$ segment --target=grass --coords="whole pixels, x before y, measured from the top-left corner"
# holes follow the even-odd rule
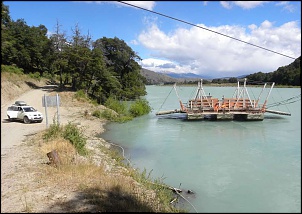
[[[46,182],[48,187],[54,185],[63,192],[73,191],[81,204],[85,203],[92,210],[85,210],[88,212],[158,212],[186,212],[183,210],[179,210],[172,206],[170,203],[174,196],[171,190],[165,188],[161,180],[159,179],[152,181],[150,177],[150,173],[144,171],[140,173],[137,169],[133,169],[128,165],[124,164],[124,159],[117,150],[108,148],[100,143],[95,149],[106,155],[99,160],[99,164],[95,164],[94,157],[94,152],[92,151],[83,156],[79,155],[78,150],[75,146],[77,144],[72,144],[69,139],[64,137],[60,132],[64,132],[65,127],[59,127],[53,126],[40,135],[34,136],[39,143],[39,152],[42,156],[55,149],[59,155],[61,163],[58,167],[47,167],[43,168],[37,179],[40,183]],[[76,207],[72,208],[74,200],[68,201],[61,201],[59,206],[70,209],[67,212],[77,212]]]

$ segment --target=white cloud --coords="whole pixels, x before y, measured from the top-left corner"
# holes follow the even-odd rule
[[[227,1],[221,1],[220,3],[223,7],[227,9],[231,9],[232,7],[232,6],[231,2]]]
[[[180,73],[187,73],[192,70],[191,66],[187,65],[183,65],[181,66],[174,62],[169,60],[165,60],[154,58],[147,58],[149,59],[144,59],[138,63],[144,68],[152,71],[165,73],[169,72]]]
[[[132,5],[139,7],[149,10],[153,10],[154,6],[155,8],[156,2],[154,1],[121,1],[121,2],[115,1],[82,1],[86,3],[106,4],[114,4],[118,6],[119,7],[132,7]],[[126,4],[122,3],[123,2],[127,3]],[[129,5],[127,4],[131,4],[131,5]]]
[[[276,3],[276,6],[282,6],[284,10],[286,10],[290,12],[294,12],[295,11],[295,7],[294,6],[289,3],[291,2],[286,1],[283,1]]]
[[[250,9],[255,8],[259,6],[261,6],[266,3],[268,3],[268,1],[234,1],[233,3],[237,6],[238,6],[244,9]]]
[[[244,74],[251,74],[259,71],[264,72],[271,72],[282,66],[289,64],[295,60],[242,42],[240,42],[212,32],[195,27],[188,29],[179,28],[173,32],[164,33],[155,23],[138,35],[138,41],[144,46],[151,51],[151,58],[145,59],[141,62],[143,67],[158,72],[163,72],[192,73],[204,75],[210,75],[214,77],[229,76],[238,76]],[[201,28],[206,28],[241,40],[291,57],[299,57],[301,54],[301,30],[296,22],[288,22],[279,27],[275,27],[272,22],[266,20],[259,26],[252,24],[246,28],[239,26],[224,25],[217,27],[211,27],[200,24]]]
[[[265,21],[261,23],[261,27],[264,28],[271,28],[272,27],[272,23],[266,20]]]
[[[269,1],[220,1],[220,3],[223,7],[227,9],[232,9],[234,5],[235,6],[241,7],[243,9],[252,9],[257,7],[262,6],[265,4],[271,2]],[[282,2],[278,2],[274,5],[283,7],[283,10],[286,10],[290,12],[293,12],[297,9],[289,2],[291,1],[280,1]]]
[[[132,5],[134,5],[145,9],[152,10],[154,9],[152,8],[154,8],[156,4],[155,1],[121,1]],[[118,4],[124,6],[128,6],[129,8],[129,5],[118,2],[115,2]]]
[[[268,1],[221,1],[220,3],[223,7],[227,9],[231,9],[233,6],[237,6],[242,8],[245,9],[250,9],[255,8],[259,6],[261,6],[266,3],[268,3]]]

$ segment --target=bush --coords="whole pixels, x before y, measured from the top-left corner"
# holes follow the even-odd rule
[[[131,105],[129,111],[131,116],[135,117],[141,116],[147,114],[151,111],[151,108],[147,100],[145,99],[141,99],[137,100]]]
[[[73,96],[79,101],[84,101],[82,102],[86,101],[90,101],[89,100],[86,95],[84,91],[84,90],[81,89],[81,90],[76,91],[75,95]]]
[[[19,68],[13,65],[1,65],[1,72],[5,72],[19,74],[24,74],[24,70],[21,68]]]
[[[128,105],[126,101],[119,101],[111,97],[109,97],[105,103],[104,105],[111,110],[105,110],[101,113],[101,117],[106,119],[110,121],[119,122],[125,122],[131,120],[135,117],[141,116],[145,114],[148,114],[151,110],[151,108],[147,100],[143,99],[136,100],[133,104],[131,104],[128,110]],[[99,114],[96,111],[95,114]]]
[[[76,126],[77,125],[72,124],[69,122],[65,127],[63,133],[63,137],[71,142],[74,146],[80,155],[85,155],[87,154],[87,150],[85,148],[86,140],[83,134]]]
[[[127,114],[127,106],[125,102],[121,102],[111,97],[109,97],[106,101],[104,105],[108,108],[109,108],[113,110],[119,114]]]
[[[57,123],[53,123],[55,124],[51,124],[49,128],[47,130],[43,135],[43,139],[47,141],[51,139],[52,139],[56,138],[60,136],[62,132],[62,127]]]
[[[106,119],[110,121],[115,121],[118,116],[118,115],[113,112],[113,111],[109,109],[105,109],[105,110],[101,112],[101,117]]]
[[[47,130],[43,135],[43,139],[47,141],[51,139],[54,139],[62,136],[62,137],[70,142],[75,148],[80,155],[84,155],[88,154],[86,148],[85,150],[86,140],[83,134],[76,126],[76,125],[69,123],[65,126],[61,126],[57,123],[55,123],[50,125],[50,126]]]
[[[40,73],[38,72],[34,72],[36,73],[29,73],[29,76],[34,79],[40,80],[41,78]]]
[[[101,111],[99,110],[95,110],[94,112],[93,110],[92,116],[99,118],[101,118],[102,114],[101,116]]]

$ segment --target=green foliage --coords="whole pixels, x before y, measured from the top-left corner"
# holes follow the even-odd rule
[[[147,114],[151,111],[151,107],[149,105],[148,101],[145,99],[139,99],[132,103],[128,109],[127,102],[125,101],[119,101],[111,97],[109,97],[105,103],[106,107],[113,110],[113,111],[110,110],[106,110],[102,112],[102,117],[107,119],[111,121],[120,122],[125,122],[131,120],[135,117],[141,116],[145,114]]]
[[[89,99],[86,95],[84,91],[85,90],[78,90],[74,95],[75,99],[77,99],[79,101],[88,101]]]
[[[301,69],[300,62],[301,56],[298,58],[292,63],[286,66],[279,67],[276,71],[268,73],[265,73],[259,72],[251,74],[246,77],[249,81],[262,82],[275,82],[277,86],[278,85],[285,85],[300,86],[300,79]]]
[[[101,112],[101,117],[106,119],[110,121],[116,121],[118,116],[118,115],[111,110],[109,109],[105,109],[105,110]]]
[[[112,39],[104,37],[92,42],[91,35],[82,35],[80,28],[77,24],[68,40],[67,37],[58,22],[54,32],[48,39],[47,32],[47,28],[43,25],[29,27],[23,18],[16,21],[11,20],[8,7],[2,4],[1,48],[2,62],[5,65],[15,65],[23,69],[26,74],[32,72],[33,78],[38,78],[37,72],[44,77],[49,77],[52,82],[59,80],[61,86],[70,85],[74,91],[84,90],[87,96],[91,96],[100,103],[104,103],[108,97],[115,95],[117,99],[130,100],[137,98],[146,94],[144,79],[140,73],[140,67],[137,61],[141,58],[123,41],[116,37]]]
[[[33,72],[35,73],[30,72],[29,75],[31,78],[39,80],[41,79],[40,73],[38,72]]]
[[[23,69],[21,68],[19,68],[14,65],[3,65],[2,63],[1,68],[1,72],[5,72],[19,74],[23,74]]]
[[[151,111],[151,108],[147,100],[145,99],[138,99],[140,100],[136,100],[130,107],[129,111],[132,116],[135,117],[141,116],[147,114]]]
[[[57,138],[57,137],[61,136],[62,130],[63,132],[63,127],[61,127],[58,123],[54,123],[53,125],[52,123],[43,135],[43,139],[47,141],[51,139]]]
[[[85,149],[86,139],[83,134],[74,124],[68,123],[64,128],[64,130],[62,134],[64,138],[65,139],[69,140],[74,146],[79,154],[81,155],[85,155],[87,154],[87,150]]]
[[[127,114],[127,106],[125,102],[119,101],[113,98],[114,97],[109,97],[106,101],[104,105],[108,108],[109,108],[113,110],[119,114]]]
[[[129,115],[128,114],[124,115],[117,114],[117,113],[110,109],[105,109],[105,110],[101,112],[101,118],[104,118],[112,122],[124,123],[125,122],[129,121],[133,119],[134,118]]]
[[[237,83],[238,81],[238,79],[234,77],[230,77],[232,78],[229,78],[228,82],[231,83]]]
[[[95,110],[94,112],[93,110],[92,116],[99,118],[101,118],[102,114],[101,116],[101,111],[99,110]]]
[[[70,142],[75,148],[80,155],[85,155],[88,153],[85,147],[86,143],[86,139],[83,134],[82,131],[77,128],[76,125],[69,123],[65,126],[61,126],[57,123],[52,123],[43,135],[43,139],[47,141],[60,137],[62,137]]]
[[[46,71],[44,73],[43,71],[42,77],[50,80],[53,82],[56,82],[57,76],[56,75]]]

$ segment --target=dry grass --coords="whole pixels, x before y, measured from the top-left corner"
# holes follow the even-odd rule
[[[61,165],[57,167],[49,165],[40,169],[41,171],[37,173],[36,180],[40,188],[45,187],[58,189],[62,192],[74,192],[68,196],[73,198],[67,201],[67,197],[63,197],[54,204],[52,206],[51,210],[55,209],[68,210],[68,212],[145,212],[174,212],[177,210],[167,204],[163,204],[157,196],[156,191],[141,184],[134,180],[130,175],[134,172],[129,169],[120,167],[120,163],[115,162],[114,170],[108,171],[104,168],[105,160],[102,165],[93,164],[92,155],[85,157],[78,156],[74,147],[66,139],[55,139],[48,142],[41,140],[42,132],[29,141],[39,143],[38,151],[41,157],[47,153],[55,149],[58,153],[61,161]],[[162,189],[162,191],[166,191],[167,197],[173,197],[169,191]]]
[[[18,97],[19,95],[24,93],[36,87],[40,87],[46,84],[46,80],[45,79],[37,80],[31,78],[26,75],[14,74],[16,73],[1,72],[1,103],[3,103],[8,100],[12,100]]]

